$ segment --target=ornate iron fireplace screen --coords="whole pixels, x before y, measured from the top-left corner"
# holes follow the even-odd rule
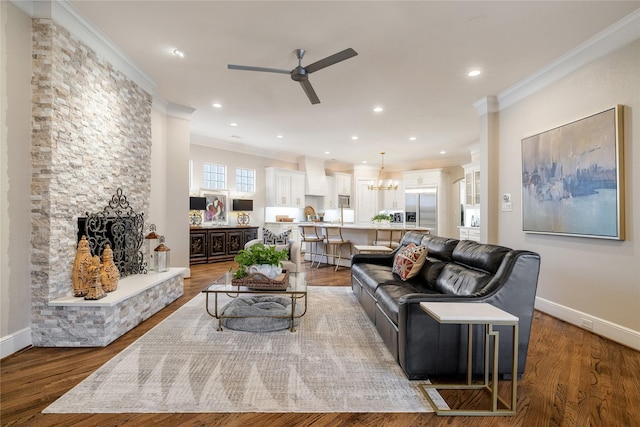
[[[79,239],[83,234],[87,237],[92,255],[102,255],[104,249],[108,243],[113,251],[114,261],[122,277],[135,274],[147,274],[146,265],[141,249],[144,239],[144,213],[137,214],[128,202],[121,188],[118,188],[116,193],[102,211],[97,213],[85,212],[86,218],[78,218],[79,230]]]

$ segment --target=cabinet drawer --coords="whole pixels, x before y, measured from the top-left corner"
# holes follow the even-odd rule
[[[468,240],[471,240],[479,242],[480,240],[480,230],[478,229],[469,229],[468,232]]]

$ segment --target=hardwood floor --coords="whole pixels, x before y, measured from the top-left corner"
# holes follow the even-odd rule
[[[1,402],[0,422],[2,426],[113,426],[120,425],[143,426],[152,425],[160,426],[421,426],[640,426],[640,353],[536,311],[533,324],[526,372],[518,386],[518,411],[515,417],[438,417],[431,413],[360,413],[298,414],[292,413],[200,414],[196,413],[174,414],[41,414],[42,410],[201,291],[210,281],[233,266],[232,262],[193,266],[191,279],[185,280],[185,295],[105,348],[30,348],[1,360]],[[318,269],[307,269],[309,284],[325,286],[346,286],[350,283],[349,268],[342,268],[337,272],[322,266]],[[449,403],[477,404],[482,398],[476,393],[460,395],[453,392],[445,396]]]

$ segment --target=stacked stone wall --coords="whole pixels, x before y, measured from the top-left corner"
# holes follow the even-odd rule
[[[32,275],[32,322],[34,345],[45,344],[34,338],[47,336],[39,331],[47,322],[49,300],[72,294],[71,274],[76,248],[77,218],[87,212],[100,212],[120,187],[135,211],[144,213],[147,219],[150,199],[151,113],[152,99],[150,95],[51,19],[33,19],[33,62],[32,95],[33,128],[32,139],[32,188],[31,193],[32,215]]]

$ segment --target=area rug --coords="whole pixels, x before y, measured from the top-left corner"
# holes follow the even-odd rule
[[[226,330],[217,332],[217,321],[205,312],[205,296],[201,293],[144,335],[43,411],[47,413],[121,413],[252,412],[432,412],[431,407],[419,388],[420,382],[409,381],[385,346],[349,287],[308,287],[308,312],[301,320],[296,332],[284,331],[261,333]],[[439,400],[439,395],[434,391],[433,397]]]

